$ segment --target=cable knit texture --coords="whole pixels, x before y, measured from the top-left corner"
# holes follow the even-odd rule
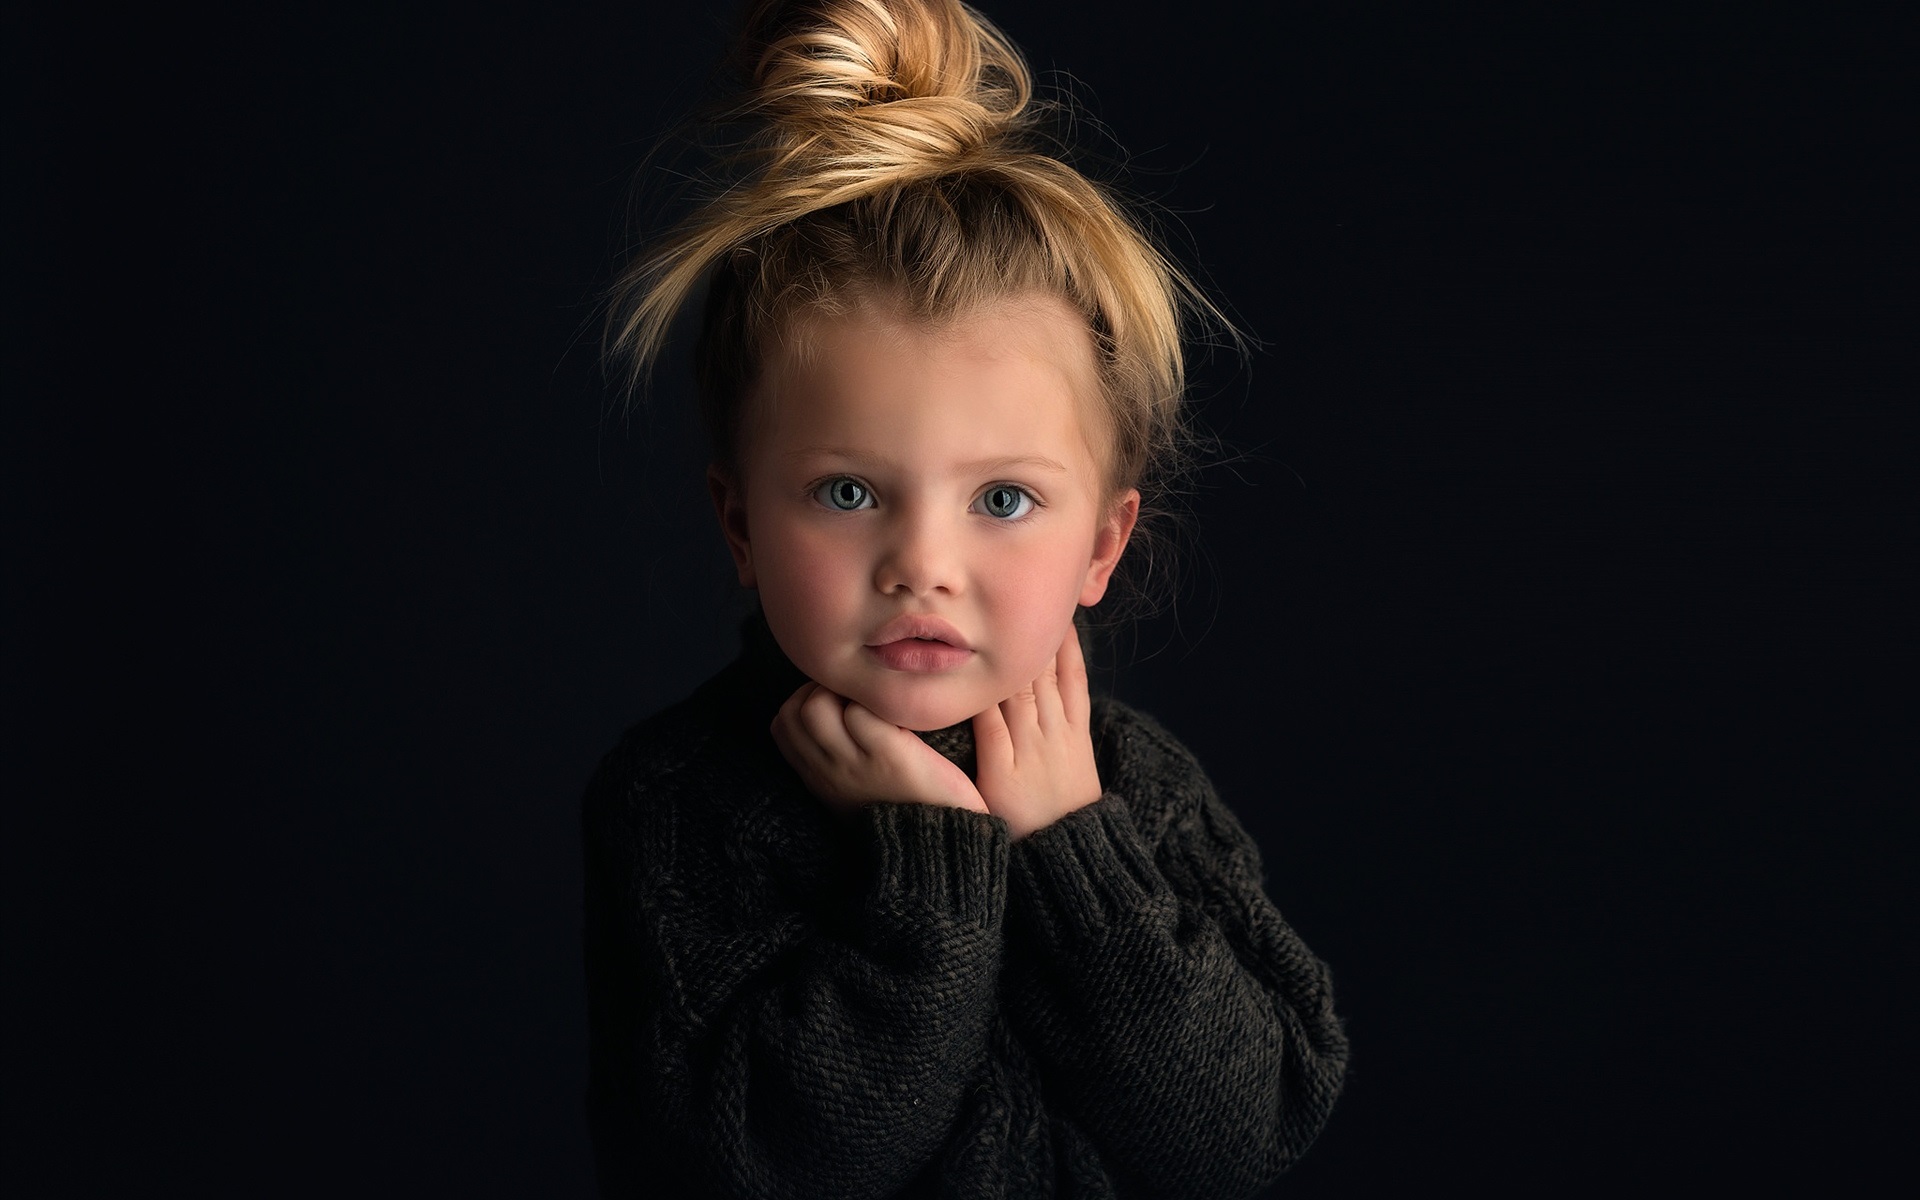
[[[804,681],[756,612],[742,622],[742,654],[689,697],[629,729],[601,762],[584,795],[585,947],[590,1037],[589,1123],[605,1196],[875,1199],[879,1197],[1246,1197],[1259,1191],[1306,1151],[1326,1119],[1344,1079],[1348,1045],[1333,1009],[1329,975],[1265,895],[1258,847],[1219,797],[1191,752],[1153,719],[1108,696],[1092,697],[1092,734],[1104,792],[1099,800],[1014,844],[1002,819],[965,810],[908,802],[871,804],[837,821],[778,753],[767,729],[780,704]],[[970,723],[919,735],[972,775]]]

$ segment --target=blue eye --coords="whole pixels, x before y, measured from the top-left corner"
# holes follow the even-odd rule
[[[1034,507],[1033,497],[1023,489],[1010,485],[994,485],[983,494],[982,501],[990,515],[1007,520],[1020,520],[1029,515]],[[1021,507],[1023,501],[1026,507]]]
[[[853,511],[865,506],[864,502],[870,500],[870,493],[865,485],[850,477],[838,477],[824,482],[814,493],[818,495],[823,491],[828,495],[827,504],[838,511]]]

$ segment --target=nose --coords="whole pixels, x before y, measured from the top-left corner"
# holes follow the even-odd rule
[[[874,572],[874,584],[882,594],[919,596],[940,593],[956,595],[963,589],[961,531],[930,504],[897,508],[894,519],[885,526]]]

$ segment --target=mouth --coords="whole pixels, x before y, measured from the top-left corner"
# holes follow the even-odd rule
[[[890,669],[910,673],[939,673],[952,670],[964,664],[974,654],[971,650],[953,645],[940,639],[909,636],[867,647],[868,652]]]
[[[868,646],[874,648],[903,643],[910,645],[945,646],[964,651],[972,649],[967,640],[952,623],[941,617],[930,613],[903,613],[890,620],[876,632]]]

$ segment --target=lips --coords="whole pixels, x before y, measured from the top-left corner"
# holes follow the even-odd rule
[[[943,619],[927,614],[903,614],[884,625],[867,644],[875,648],[906,639],[918,639],[930,642],[939,642],[964,650],[970,650],[971,646],[955,627]]]

